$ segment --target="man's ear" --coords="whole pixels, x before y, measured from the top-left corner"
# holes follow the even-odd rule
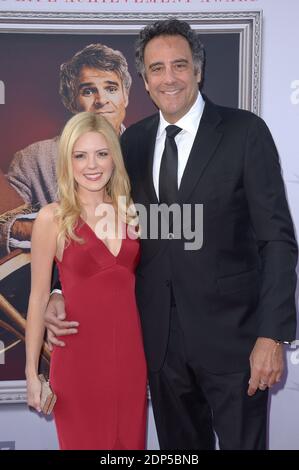
[[[127,108],[129,101],[129,97],[127,92],[125,90],[123,94],[124,96],[125,108]]]
[[[146,75],[144,74],[142,74],[142,76],[144,83],[146,91],[149,92],[148,81],[147,83]]]
[[[201,70],[200,70],[196,71],[197,84],[198,83],[200,85],[202,78],[202,74]]]

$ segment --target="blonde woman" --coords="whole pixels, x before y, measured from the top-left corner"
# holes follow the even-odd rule
[[[44,331],[44,314],[49,298],[52,267],[54,258],[57,263],[66,306],[68,321],[79,321],[80,327],[77,335],[65,337],[66,347],[54,349],[51,360],[50,380],[57,397],[54,414],[61,449],[144,449],[146,416],[146,368],[138,313],[134,294],[135,282],[135,271],[139,258],[139,241],[129,223],[128,208],[130,204],[130,185],[123,161],[117,135],[105,118],[85,112],[77,115],[68,121],[61,136],[58,166],[58,201],[42,208],[35,223],[32,238],[32,283],[26,332],[26,368],[28,404],[39,411],[41,386],[38,377],[38,364]]]

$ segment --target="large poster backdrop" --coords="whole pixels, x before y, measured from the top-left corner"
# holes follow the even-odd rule
[[[133,33],[147,21],[176,15],[191,22],[195,28],[207,30],[210,26],[212,34],[220,29],[219,42],[224,36],[226,31],[240,32],[240,69],[245,96],[256,103],[261,90],[261,114],[270,128],[279,151],[284,179],[292,215],[298,234],[299,222],[299,165],[298,144],[299,106],[299,79],[298,54],[294,45],[299,39],[298,19],[299,15],[299,0],[0,0],[0,39],[11,34],[19,34],[24,39],[26,34],[61,34],[66,38],[66,31],[73,34],[95,34],[105,38],[106,33],[121,35],[119,48],[122,52],[122,41],[125,35]],[[17,141],[21,132],[26,137],[31,121],[36,114],[34,130],[39,131],[47,121],[55,101],[46,101],[37,116],[31,102],[35,95],[36,83],[42,84],[49,73],[53,73],[53,80],[57,80],[56,71],[50,72],[40,67],[37,73],[27,109],[22,109],[14,98],[18,90],[27,91],[30,84],[21,78],[27,69],[30,54],[28,49],[22,60],[24,65],[13,90],[3,78],[8,69],[0,64],[0,128],[1,142],[0,167],[5,173],[15,151],[34,141],[51,137],[57,133],[57,128],[44,128],[44,134],[32,134],[31,140]],[[10,404],[25,399],[24,381],[1,381],[0,398],[1,425],[0,430],[0,448],[35,449],[57,448],[54,426],[34,413],[29,413],[25,404]],[[298,449],[299,379],[299,348],[286,348],[286,373],[283,382],[272,388],[270,395],[269,449]],[[13,346],[18,339],[14,334],[4,344],[0,342],[0,349],[12,347],[0,356],[0,375],[4,369],[6,378],[13,363],[18,363],[24,354],[21,345]],[[213,80],[213,90],[207,90],[208,95],[220,88],[219,95],[213,100],[221,102],[221,98],[226,96],[227,68],[222,62],[221,72],[218,67],[205,82],[207,86]],[[262,42],[259,32],[259,26],[252,29],[246,18],[251,15],[253,10],[263,10],[263,29]],[[148,449],[158,449],[152,416],[149,412]],[[5,193],[1,194],[0,207],[9,203],[21,203],[20,199],[15,200],[7,187]],[[140,80],[135,77],[125,123],[127,125],[133,103],[132,98],[135,87],[139,82],[141,95],[146,99]],[[222,60],[216,48],[208,52],[208,62]],[[8,105],[16,101],[14,116],[6,114]],[[54,98],[62,113],[64,112],[58,96],[56,81]],[[11,146],[3,153],[2,140],[4,136]],[[1,311],[0,318],[11,325],[17,326]],[[11,68],[18,63],[13,54],[8,63]],[[231,17],[227,24],[221,20],[225,11]],[[259,61],[262,52],[262,72],[260,78]],[[68,18],[75,20],[67,23],[63,12],[68,12]],[[49,86],[41,95],[47,100]],[[48,12],[48,21],[44,20],[45,15],[39,12]],[[57,116],[50,121],[58,126]],[[23,251],[22,256],[25,264],[27,254]],[[81,12],[79,23],[77,18],[75,12]],[[247,109],[259,110],[251,104]],[[2,287],[1,272],[0,268],[0,292]],[[90,13],[94,14],[94,22],[91,21]],[[59,124],[64,122],[64,117],[60,117]],[[19,115],[22,122],[15,123]],[[247,66],[252,73],[246,74]],[[39,121],[38,116],[47,116]],[[12,374],[8,377],[23,377]],[[261,77],[261,88],[257,85]],[[16,269],[12,261],[11,270]],[[4,332],[0,324],[0,335]],[[0,179],[0,189],[4,185]],[[3,118],[6,126],[3,131]],[[132,75],[134,71],[129,64]]]
[[[26,390],[22,386],[24,378],[24,329],[30,284],[30,236],[24,234],[32,222],[31,213],[39,209],[33,195],[33,185],[27,184],[32,192],[33,208],[23,194],[21,182],[15,180],[24,180],[24,173],[32,173],[32,180],[43,176],[28,150],[13,183],[4,176],[11,173],[18,158],[15,153],[28,145],[57,136],[70,114],[63,105],[58,92],[60,65],[68,60],[77,52],[90,44],[101,43],[121,52],[126,59],[133,81],[124,123],[126,127],[138,119],[153,113],[155,109],[144,89],[142,80],[136,75],[134,65],[134,43],[137,32],[143,24],[162,15],[103,16],[61,15],[57,23],[45,14],[30,15],[30,25],[25,14],[16,16],[2,14],[2,25],[0,24],[0,47],[1,79],[5,93],[4,105],[0,107],[1,163],[2,176],[0,192],[0,281],[0,339],[4,348],[2,355],[3,364],[0,369],[2,387],[9,399],[24,400]],[[259,113],[259,82],[261,13],[252,13],[202,14],[186,15],[186,19],[201,33],[207,54],[206,70],[203,91],[211,99],[220,104],[248,109]],[[45,349],[42,367],[47,366],[49,355]],[[15,228],[21,226],[22,236],[15,236]],[[36,148],[46,149],[45,144],[37,144]],[[46,151],[42,160],[49,159]],[[26,163],[30,161],[30,172]],[[44,196],[49,201],[49,193]]]

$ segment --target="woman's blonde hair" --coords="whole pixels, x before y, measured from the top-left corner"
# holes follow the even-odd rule
[[[72,164],[72,154],[75,143],[79,137],[88,132],[96,132],[102,134],[106,140],[111,153],[114,164],[114,168],[110,179],[106,186],[107,195],[111,198],[112,204],[114,208],[122,219],[129,223],[134,216],[128,214],[128,210],[132,203],[130,195],[130,182],[125,167],[120,146],[119,139],[113,127],[104,117],[87,112],[81,112],[70,119],[65,126],[62,132],[59,143],[59,154],[57,170],[58,194],[59,205],[56,213],[59,223],[59,239],[63,238],[67,241],[74,240],[79,242],[83,242],[75,233],[75,227],[77,226],[79,217],[82,212],[82,207],[78,193],[78,185],[74,179]],[[119,207],[119,197],[122,196],[123,206]]]

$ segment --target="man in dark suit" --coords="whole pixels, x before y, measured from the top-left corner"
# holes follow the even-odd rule
[[[214,449],[214,431],[216,431],[221,449],[264,449],[266,444],[267,404],[268,387],[280,380],[283,368],[282,342],[294,340],[296,317],[294,297],[296,281],[297,248],[281,176],[277,152],[268,128],[261,119],[249,112],[216,106],[199,93],[205,54],[197,34],[186,23],[176,20],[165,20],[145,27],[140,34],[136,51],[137,68],[144,80],[145,87],[161,112],[130,127],[122,136],[122,145],[128,172],[131,180],[133,201],[151,212],[153,205],[178,205],[182,218],[189,223],[188,232],[202,230],[203,240],[200,249],[186,249],[187,238],[184,223],[180,223],[183,232],[178,236],[176,215],[172,219],[167,232],[153,240],[147,230],[156,220],[141,217],[142,255],[137,274],[136,293],[141,316],[153,408],[161,449]],[[203,223],[198,225],[195,214],[199,204],[203,205]],[[187,206],[189,217],[184,219]]]

